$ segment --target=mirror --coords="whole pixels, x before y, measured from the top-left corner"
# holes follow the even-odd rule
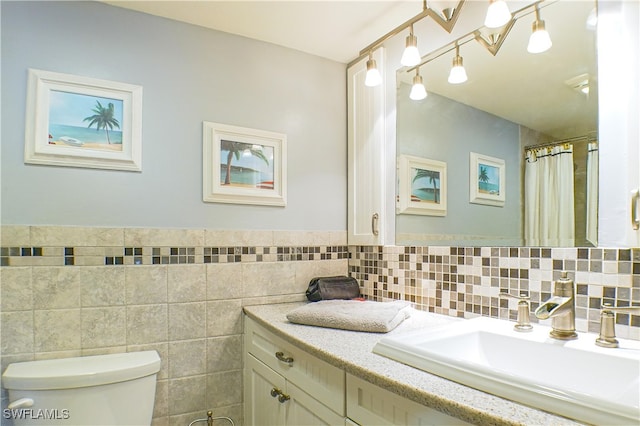
[[[446,216],[411,214],[396,214],[396,245],[525,246],[525,148],[560,141],[569,141],[573,148],[575,246],[592,246],[587,239],[587,154],[589,143],[595,141],[597,133],[597,77],[595,24],[587,20],[595,14],[595,1],[541,2],[540,14],[553,41],[551,49],[543,53],[533,54],[527,52],[527,45],[535,15],[533,9],[518,18],[494,57],[480,42],[470,39],[459,47],[469,79],[463,84],[449,84],[447,80],[455,51],[434,50],[434,58],[419,68],[429,97],[419,102],[408,98],[414,74],[402,69],[398,71],[397,114],[397,159],[408,156],[447,163],[446,183],[447,197]],[[474,188],[474,168],[481,170],[483,166],[490,172],[503,171],[501,202],[494,202],[500,192],[496,186],[483,195],[482,186]],[[567,246],[565,241],[532,245]],[[580,86],[586,78],[590,93],[583,93]],[[399,187],[412,184],[405,179],[399,174]],[[483,27],[481,32],[485,38],[491,37]]]

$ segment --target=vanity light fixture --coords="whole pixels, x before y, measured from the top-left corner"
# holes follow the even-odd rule
[[[489,7],[488,7],[484,25],[489,28],[498,28],[508,23],[512,18],[511,12],[510,12],[505,0],[489,0]]]
[[[415,100],[422,100],[427,97],[427,93],[424,85],[422,77],[419,73],[419,68],[416,68],[416,74],[413,78],[413,83],[412,88],[409,95],[410,99]]]
[[[530,37],[527,49],[529,53],[541,53],[546,51],[552,46],[552,42],[548,32],[546,30],[544,21],[540,19],[540,14],[539,9],[537,3],[535,9],[536,18],[532,25],[532,33]]]
[[[455,6],[446,7],[441,13],[437,12],[429,7],[426,0],[422,0],[423,6],[422,11],[413,17],[406,21],[360,51],[360,55],[347,65],[348,67],[362,60],[368,54],[368,59],[366,63],[367,74],[365,80],[365,85],[371,87],[379,85],[383,80],[372,56],[373,51],[383,46],[384,42],[408,28],[410,29],[410,33],[406,40],[406,48],[401,60],[402,66],[413,67],[419,64],[422,59],[417,48],[417,38],[413,32],[413,25],[418,22],[428,17],[433,20],[449,33],[453,30],[461,11],[462,7],[466,0],[452,0],[446,3],[449,5],[452,1],[456,1]]]
[[[451,84],[459,84],[467,81],[468,77],[467,76],[466,71],[463,65],[463,58],[459,54],[459,45],[456,44],[456,54],[453,60],[453,64],[447,81]]]
[[[373,87],[377,86],[381,84],[382,80],[380,73],[377,68],[376,62],[372,55],[372,50],[369,53],[369,58],[366,63],[367,70],[365,80],[365,85],[369,87]]]
[[[406,47],[401,58],[401,64],[404,66],[415,66],[420,62],[421,58],[419,51],[417,47],[417,38],[413,32],[413,24],[410,24],[410,32],[406,39]]]

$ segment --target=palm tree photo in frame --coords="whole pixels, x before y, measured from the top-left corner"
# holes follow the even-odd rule
[[[33,69],[29,69],[25,139],[25,163],[75,167],[141,171],[141,133],[142,87],[123,83]]]
[[[470,154],[470,203],[489,205],[502,207],[505,203],[506,194],[505,189],[505,161],[501,159],[472,152]]]
[[[208,122],[203,122],[203,201],[209,202],[279,206],[286,206],[286,134]]]
[[[398,162],[398,195],[397,212],[401,214],[410,214],[440,216],[445,216],[447,212],[447,166],[444,162],[406,155],[400,155]]]

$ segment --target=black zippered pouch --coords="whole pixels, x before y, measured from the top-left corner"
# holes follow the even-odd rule
[[[354,278],[346,276],[334,276],[330,277],[317,277],[312,279],[309,284],[306,294],[307,299],[312,302],[323,300],[338,299],[349,299],[358,298],[360,295],[360,289],[357,280]]]

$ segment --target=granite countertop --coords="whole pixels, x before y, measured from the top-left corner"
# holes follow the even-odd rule
[[[456,318],[421,311],[413,310],[412,315],[391,332],[385,334],[348,331],[295,324],[286,320],[286,314],[304,302],[267,305],[245,306],[244,310],[245,314],[283,339],[327,362],[369,382],[424,405],[473,424],[494,425],[576,425],[580,424],[566,418],[547,413],[488,393],[471,388],[375,354],[371,351],[379,339],[384,336],[460,320]]]

